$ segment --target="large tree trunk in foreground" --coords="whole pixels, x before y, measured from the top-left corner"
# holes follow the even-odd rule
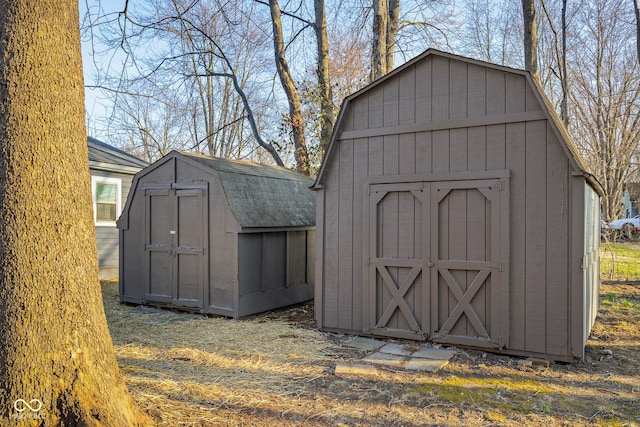
[[[83,425],[130,426],[150,424],[150,419],[133,404],[118,368],[104,313],[99,285],[84,118],[82,69],[80,52],[78,3],[74,0],[0,0],[0,160],[0,425]]]

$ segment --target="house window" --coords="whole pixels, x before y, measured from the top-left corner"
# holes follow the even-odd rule
[[[115,226],[115,223],[121,211],[121,180],[118,178],[102,177],[92,176],[92,191],[94,220],[96,225],[101,226]]]

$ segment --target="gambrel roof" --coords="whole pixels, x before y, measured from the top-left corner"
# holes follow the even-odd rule
[[[282,167],[254,163],[243,161],[218,158],[180,151],[172,151],[161,159],[139,172],[134,179],[131,192],[135,191],[139,178],[147,174],[172,159],[183,162],[208,174],[214,174],[219,177],[231,212],[242,228],[261,229],[266,228],[310,227],[315,225],[315,195],[310,189],[314,179]],[[123,214],[119,223],[126,229],[128,215]],[[129,198],[123,212],[128,212],[130,202]]]
[[[181,152],[181,155],[217,172],[220,178],[231,210],[238,221],[243,228],[284,227],[313,226],[315,222],[315,195],[308,189],[314,181],[309,177],[282,167],[267,165],[235,160],[216,158],[189,153]]]
[[[429,131],[445,129],[465,128],[490,124],[507,123],[513,123],[521,121],[547,119],[561,144],[566,155],[572,166],[574,175],[584,175],[598,193],[603,194],[602,187],[589,171],[578,149],[551,103],[545,96],[541,88],[528,71],[507,67],[444,52],[433,49],[428,49],[423,53],[344,99],[334,129],[333,133],[314,184],[313,189],[322,188],[327,165],[333,157],[340,139],[354,138]],[[442,57],[461,62],[517,75],[524,76],[540,107],[539,111],[513,114],[508,111],[499,114],[415,123],[411,125],[395,126],[388,128],[370,128],[365,131],[353,132],[345,128],[346,117],[352,103],[360,97],[364,96],[385,82],[404,72],[419,63],[425,61],[434,56]]]

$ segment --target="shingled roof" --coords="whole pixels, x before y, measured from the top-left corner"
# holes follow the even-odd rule
[[[87,139],[89,161],[96,165],[116,165],[131,168],[135,168],[140,169],[149,166],[147,162],[132,155],[89,136]]]
[[[261,228],[315,226],[315,194],[308,188],[314,183],[312,178],[281,167],[210,157],[184,152],[173,152],[187,160],[194,161],[218,173],[232,213],[243,228]]]

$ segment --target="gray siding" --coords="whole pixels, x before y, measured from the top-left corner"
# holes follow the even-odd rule
[[[118,226],[121,234],[121,301],[137,303],[159,303],[232,317],[239,317],[308,300],[313,297],[313,280],[302,283],[301,279],[314,275],[315,256],[299,257],[306,252],[287,253],[292,246],[300,250],[298,239],[288,243],[288,235],[305,236],[305,246],[308,240],[315,246],[315,233],[311,227],[287,227],[289,217],[282,226],[263,229],[244,229],[230,207],[219,172],[209,166],[222,164],[224,160],[208,161],[201,159],[195,161],[185,154],[172,152],[137,175],[132,193]],[[180,211],[168,201],[166,224],[157,230],[146,212],[151,209],[146,194],[165,191],[170,200],[181,188],[203,189],[205,206],[199,216],[187,211],[190,219],[184,223],[179,222]],[[200,234],[205,237],[198,242],[203,245],[205,257],[202,263],[197,264],[195,255],[187,259],[182,271],[180,265],[173,265],[173,249],[163,249],[162,236],[169,236],[169,228],[175,231],[175,238],[179,241],[186,230],[193,240]],[[159,275],[150,259],[153,248],[157,248],[158,266],[167,265],[168,273]],[[167,277],[166,297],[149,293],[149,289],[161,285],[161,277]],[[184,287],[183,280],[187,280],[189,301],[182,301],[176,296]],[[145,236],[149,233],[158,235],[156,244]],[[203,277],[198,287],[193,284],[201,279],[194,270],[202,271]],[[166,246],[171,246],[170,238]],[[201,226],[200,232],[194,229]]]
[[[577,310],[581,312],[585,302],[581,300],[579,309],[572,306],[584,293],[573,286],[578,282],[590,291],[592,299],[597,298],[596,275],[590,273],[590,283],[583,283],[583,273],[575,258],[585,254],[583,237],[576,244],[574,226],[583,229],[584,199],[580,197],[580,204],[573,203],[575,185],[584,188],[585,178],[572,176],[575,165],[530,81],[524,73],[434,54],[411,63],[391,76],[351,97],[343,107],[328,154],[316,186],[318,199],[318,260],[317,317],[321,328],[367,333],[371,327],[366,317],[373,284],[362,274],[370,254],[365,253],[367,226],[367,187],[372,177],[444,176],[448,174],[506,170],[510,172],[508,213],[510,234],[502,249],[510,260],[510,269],[505,278],[509,297],[497,306],[487,303],[476,311],[500,311],[499,315],[508,316],[508,353],[551,355],[560,358],[581,356],[595,311],[593,301],[586,302],[590,317],[583,323],[571,317]],[[447,215],[466,214],[468,200],[460,200]],[[591,238],[586,252],[597,258],[598,244]],[[477,245],[458,256],[470,258],[473,251],[491,250]],[[454,238],[470,240],[471,228]],[[440,306],[457,303],[450,299],[439,302]],[[410,294],[406,298],[416,301],[422,296]],[[599,199],[588,204],[592,210]],[[415,310],[423,309],[418,302]]]
[[[106,279],[117,278],[119,273],[119,235],[117,227],[115,226],[96,226],[96,241],[98,253],[99,267],[99,275],[101,279]],[[91,176],[117,178],[121,179],[121,194],[122,206],[124,206],[133,179],[133,175],[92,169],[90,172]]]

